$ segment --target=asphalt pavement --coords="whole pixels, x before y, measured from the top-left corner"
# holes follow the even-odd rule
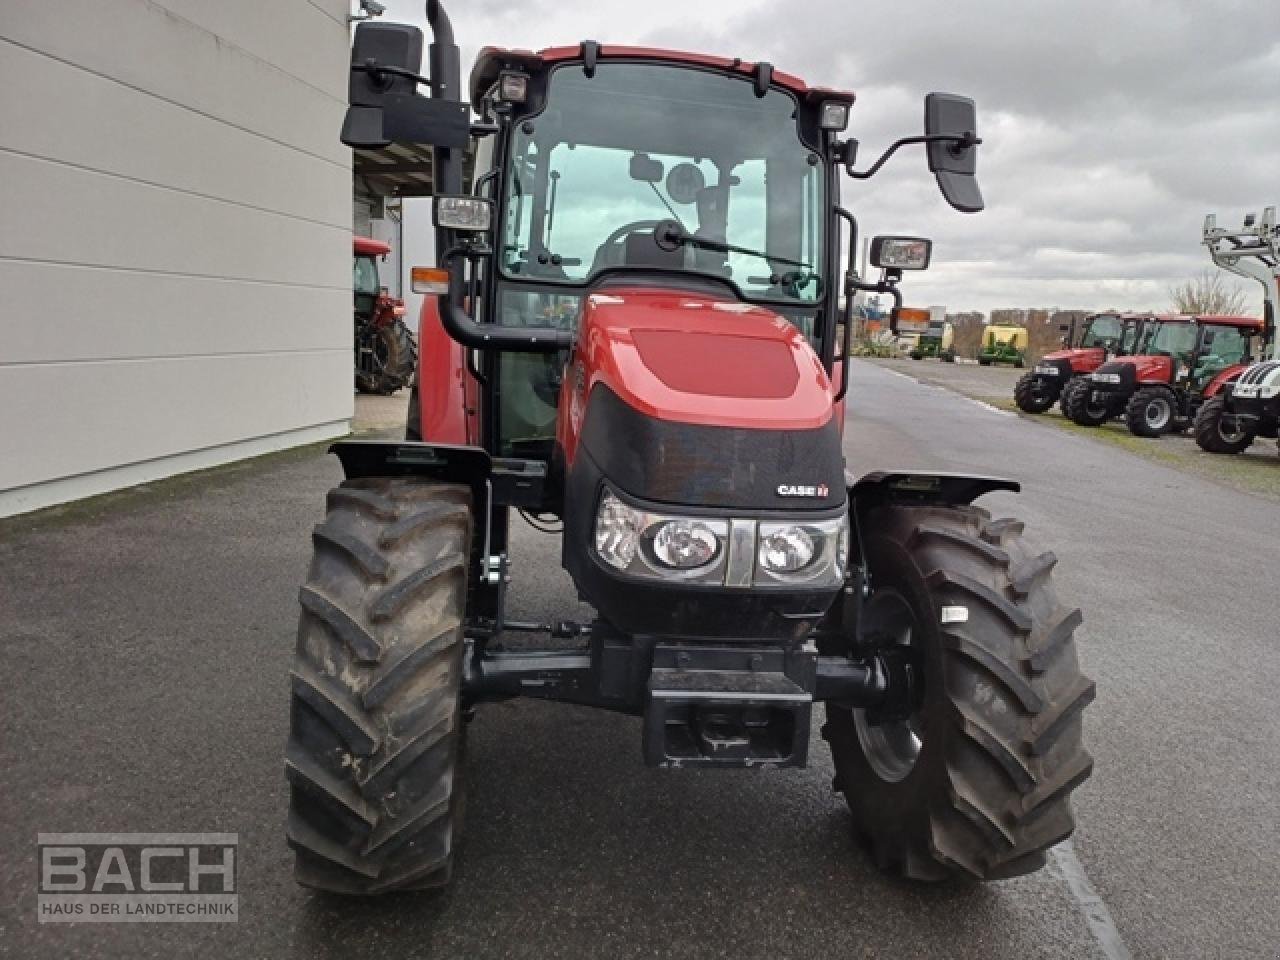
[[[1077,795],[1077,833],[1040,874],[981,887],[926,888],[885,880],[853,841],[822,742],[806,771],[661,772],[641,766],[639,721],[578,708],[524,701],[482,708],[469,733],[467,825],[459,868],[450,891],[352,903],[295,887],[282,831],[287,795],[282,766],[297,593],[326,489],[340,478],[335,460],[309,449],[36,518],[0,522],[0,638],[4,653],[0,799],[0,955],[20,957],[603,957],[1166,958],[1275,958],[1280,941],[1280,724],[1276,718],[1280,655],[1276,605],[1280,550],[1280,506],[860,362],[853,371],[845,454],[854,473],[892,466],[993,472],[1024,481],[1024,493],[984,497],[994,512],[1023,516],[1034,539],[1059,554],[1058,589],[1085,609],[1080,656],[1099,688],[1085,725],[1097,772]],[[238,924],[37,924],[37,832],[236,832],[241,854]],[[573,616],[577,608],[553,539],[523,526],[514,534],[513,617]]]

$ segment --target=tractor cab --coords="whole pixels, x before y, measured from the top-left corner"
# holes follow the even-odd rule
[[[357,235],[353,240],[353,281],[354,311],[358,323],[371,321],[378,307],[379,297],[384,294],[380,279],[378,260],[390,253],[391,247],[386,243]]]
[[[505,127],[508,136],[484,138],[475,156],[484,195],[494,200],[494,256],[480,271],[479,282],[494,324],[514,331],[598,334],[602,347],[625,328],[639,364],[668,389],[703,399],[713,387],[710,369],[684,369],[695,356],[712,365],[725,395],[755,394],[762,427],[780,406],[763,400],[791,395],[806,355],[822,358],[828,374],[834,349],[830,255],[838,237],[832,222],[830,172],[823,160],[822,108],[847,110],[853,95],[833,92],[815,98],[802,82],[778,73],[760,94],[749,76],[672,53],[609,48],[589,76],[571,48],[531,55],[488,49],[478,59],[471,77],[472,107]],[[553,354],[507,353],[487,373],[499,393],[499,404],[481,414],[500,455],[551,460],[557,444],[557,406],[576,397],[561,391],[568,350]],[[571,456],[581,423],[568,419],[559,444]],[[802,380],[799,389],[828,390],[817,381]],[[593,371],[592,357],[578,359],[584,375]],[[634,402],[617,383],[612,392]]]

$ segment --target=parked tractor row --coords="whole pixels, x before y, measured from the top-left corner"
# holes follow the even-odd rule
[[[1262,318],[1240,316],[1127,314],[1102,313],[1088,316],[1079,331],[1064,325],[1063,350],[1046,355],[1014,385],[1014,401],[1022,411],[1036,414],[1046,412],[1057,400],[1064,415],[1080,426],[1095,427],[1120,418],[1135,436],[1156,437],[1193,428],[1200,448],[1213,453],[1240,453],[1258,437],[1276,438],[1280,409],[1280,367],[1275,326],[1277,292],[1280,282],[1280,235],[1273,206],[1259,218],[1250,214],[1240,232],[1220,229],[1211,215],[1206,222],[1203,240],[1215,262],[1226,270],[1260,281],[1264,291],[1264,314]]]

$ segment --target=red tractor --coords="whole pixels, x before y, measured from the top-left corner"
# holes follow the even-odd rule
[[[1086,316],[1077,340],[1076,321],[1062,325],[1064,349],[1047,354],[1036,363],[1033,369],[1019,378],[1014,389],[1015,402],[1020,409],[1029,413],[1043,413],[1058,401],[1065,416],[1070,392],[1085,384],[1089,375],[1108,359],[1131,352],[1140,334],[1144,315],[1132,314],[1102,313]]]
[[[402,319],[405,313],[404,300],[390,296],[380,282],[377,259],[385,256],[392,250],[388,244],[357,235],[353,238],[354,266],[353,276],[354,304],[355,385],[360,392],[389,395],[409,384],[416,367],[417,352],[413,337]]]
[[[1132,434],[1152,438],[1189,427],[1202,403],[1216,396],[1248,364],[1255,339],[1263,334],[1263,323],[1259,318],[1220,316],[1173,316],[1157,317],[1146,322],[1134,354],[1107,361],[1091,375],[1088,388],[1079,390],[1072,400],[1069,415],[1080,425],[1096,426],[1121,412]]]
[[[1081,614],[1058,600],[1051,583],[1056,557],[1028,546],[1021,523],[971,505],[978,496],[1019,485],[991,477],[886,471],[855,478],[845,471],[842,434],[854,292],[899,295],[902,270],[926,268],[932,244],[917,237],[875,237],[876,283],[856,274],[857,220],[839,201],[842,172],[865,179],[902,145],[923,143],[945,199],[964,212],[983,207],[974,175],[978,139],[973,101],[939,93],[925,98],[925,134],[896,142],[867,170],[854,169],[855,141],[842,138],[854,95],[813,86],[764,62],[588,42],[540,51],[483,49],[471,75],[469,105],[461,100],[457,49],[440,3],[429,3],[430,81],[419,76],[423,34],[408,25],[363,22],[355,33],[344,143],[370,150],[398,141],[433,144],[437,267],[414,270],[416,288],[435,294],[422,314],[423,357],[413,442],[335,444],[347,479],[330,492],[301,599],[286,768],[291,787],[288,833],[300,883],[335,892],[371,894],[447,883],[458,845],[465,721],[480,704],[524,695],[635,715],[645,762],[666,768],[790,768],[807,763],[815,703],[825,704],[823,731],[857,831],[885,871],[922,880],[1003,878],[1033,871],[1074,827],[1068,796],[1091,773],[1080,724],[1095,687],[1079,670],[1073,637]],[[516,620],[508,616],[510,520],[517,509],[558,538],[561,561],[594,614],[590,622]],[[475,188],[463,192],[463,155],[474,136]]]

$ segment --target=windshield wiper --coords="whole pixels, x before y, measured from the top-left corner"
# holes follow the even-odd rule
[[[653,234],[655,242],[660,248],[669,252],[685,245],[693,246],[719,253],[736,253],[758,257],[772,263],[777,263],[797,267],[809,272],[813,272],[813,265],[808,263],[787,258],[733,244],[691,234],[677,220],[665,220],[654,227]]]

